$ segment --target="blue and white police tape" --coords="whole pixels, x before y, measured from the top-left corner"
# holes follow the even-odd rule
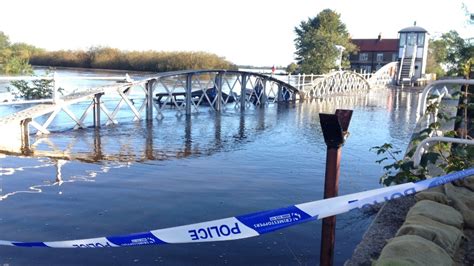
[[[42,242],[21,242],[0,240],[0,245],[8,246],[29,247],[74,248],[92,248],[115,247],[183,243],[222,241],[249,238],[304,222],[343,213],[355,209],[409,195],[459,179],[474,175],[474,168],[461,171],[414,183],[408,183],[327,199],[304,203],[282,208],[222,219],[205,222],[126,235],[62,241]]]

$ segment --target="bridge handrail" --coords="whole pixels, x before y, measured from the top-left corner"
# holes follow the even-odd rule
[[[343,93],[351,91],[370,90],[370,85],[366,79],[360,74],[352,71],[334,71],[320,77],[313,81],[310,87],[304,87],[302,91],[305,97],[313,98],[338,93]]]
[[[392,78],[391,79],[391,82],[394,82],[396,73],[397,73],[398,67],[398,62],[396,61],[388,63],[387,64],[383,66],[368,78],[369,83],[374,84],[376,84],[380,79],[385,80],[388,72],[391,72],[391,69],[395,69],[393,71],[393,76],[387,75]]]
[[[181,75],[194,74],[214,73],[225,74],[229,73],[230,74],[244,74],[250,76],[255,76],[271,81],[283,84],[289,89],[293,90],[294,93],[299,93],[300,91],[292,85],[279,79],[260,73],[245,71],[234,70],[216,69],[201,69],[199,70],[185,70],[166,72],[162,72],[150,75],[145,76],[144,80],[139,81],[139,83],[143,83],[143,82],[165,77],[169,77]]]
[[[413,158],[414,166],[417,167],[420,163],[422,155],[424,152],[427,145],[431,142],[441,142],[454,143],[470,145],[474,145],[474,140],[456,138],[448,137],[434,136],[436,137],[430,137],[425,139],[419,143],[412,158]]]
[[[350,71],[346,71],[342,70],[343,71],[334,71],[329,73],[325,75],[324,74],[324,79],[326,79],[335,76],[339,74],[353,74],[357,76],[366,83],[366,84],[370,89],[370,85],[368,81],[362,74],[355,72]],[[321,82],[324,80],[322,79],[318,79],[314,81],[317,82]]]
[[[427,85],[423,90],[420,98],[421,102],[419,111],[420,111],[419,115],[421,116],[425,113],[427,106],[427,100],[429,92],[436,86],[439,85],[474,85],[474,80],[460,79],[455,79],[451,80],[441,80],[435,81]]]

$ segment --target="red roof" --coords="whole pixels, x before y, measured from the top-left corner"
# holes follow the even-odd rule
[[[397,39],[380,39],[382,40],[376,39],[352,39],[352,43],[353,43],[359,47],[359,52],[371,52],[369,51],[378,52],[387,52],[394,51],[394,52],[398,51],[399,45],[398,47],[399,40]]]

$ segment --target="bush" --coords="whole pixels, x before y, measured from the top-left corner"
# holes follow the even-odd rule
[[[44,51],[33,54],[30,59],[30,63],[35,65],[71,67],[92,68],[126,70],[158,72],[183,70],[192,69],[236,69],[235,65],[221,57],[214,54],[203,52],[168,52],[146,51],[122,51],[114,48],[104,47],[94,47],[86,51],[73,51],[69,50],[53,51]]]

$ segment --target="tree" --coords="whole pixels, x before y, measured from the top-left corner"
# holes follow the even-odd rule
[[[0,31],[0,73],[11,74],[32,74],[32,69],[28,62],[30,55],[35,48],[32,46],[24,44],[11,44],[7,35]]]
[[[303,73],[309,73],[322,74],[336,68],[336,61],[340,55],[336,45],[344,46],[342,66],[347,67],[350,65],[346,55],[356,51],[356,46],[350,42],[350,37],[345,25],[340,19],[340,14],[329,9],[325,9],[318,14],[315,18],[310,18],[306,21],[302,21],[299,27],[294,28],[297,35],[295,40],[296,52],[298,65]]]
[[[288,74],[292,74],[296,72],[297,70],[297,64],[293,62],[291,63],[287,66],[286,71]]]
[[[446,71],[445,70],[440,64],[446,62],[447,52],[446,45],[444,41],[440,40],[436,40],[430,39],[428,47],[427,66],[426,72],[430,73],[434,73],[438,76],[436,77],[441,77],[446,75]]]
[[[442,34],[440,38],[435,40],[430,40],[430,47],[428,53],[428,62],[427,71],[443,75],[445,69],[447,70],[446,74],[450,76],[467,76],[470,68],[474,63],[474,45],[460,37],[456,31],[453,30],[446,33]]]
[[[1,31],[0,32],[0,50],[2,50],[10,46],[10,44],[9,37],[6,35]]]

